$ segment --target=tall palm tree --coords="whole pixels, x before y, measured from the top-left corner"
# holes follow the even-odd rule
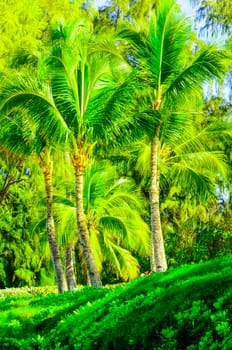
[[[40,165],[43,172],[46,196],[47,208],[47,215],[46,228],[49,244],[52,259],[56,277],[59,292],[63,292],[67,290],[67,286],[65,278],[60,254],[57,242],[53,217],[52,206],[52,173],[53,169],[52,158],[52,140],[45,137],[35,125],[30,118],[26,103],[30,102],[31,95],[33,98],[33,92],[29,93],[25,93],[24,101],[27,101],[22,108],[21,102],[17,104],[17,93],[12,99],[15,97],[15,103],[9,108],[8,113],[4,112],[0,120],[1,130],[1,144],[13,154],[25,157],[29,157],[33,155],[37,160]],[[35,85],[35,80],[29,78],[24,81],[20,75],[17,81],[21,89],[25,88],[26,90]],[[41,114],[43,108],[37,104],[37,108],[40,108]],[[26,86],[24,85],[26,81]]]
[[[93,133],[93,117],[96,117],[96,111],[90,110],[91,104],[91,99],[96,98],[97,94],[101,100],[101,92],[100,81],[107,78],[109,67],[105,57],[100,54],[93,54],[90,50],[93,40],[89,30],[81,23],[75,24],[74,26],[66,27],[60,26],[55,36],[57,43],[53,46],[52,55],[48,62],[48,73],[51,80],[51,85],[53,97],[57,107],[61,113],[71,132],[70,142],[71,146],[72,162],[75,174],[76,190],[76,215],[79,238],[91,284],[100,287],[102,284],[90,242],[87,224],[84,213],[83,194],[83,179],[86,165],[93,150],[95,140],[89,140],[89,134]],[[62,38],[64,42],[60,44]]]
[[[110,52],[103,41],[99,44],[93,32],[81,22],[77,22],[67,27],[59,27],[55,37],[52,53],[42,66],[43,89],[39,88],[33,78],[18,76],[4,89],[2,111],[13,110],[17,105],[26,110],[40,132],[42,138],[51,139],[58,144],[68,142],[76,180],[76,215],[79,239],[82,249],[91,284],[95,286],[102,285],[90,241],[88,228],[84,212],[83,195],[83,180],[86,165],[93,156],[95,146],[110,142],[115,144],[124,138],[129,138],[132,134],[131,129],[137,130],[138,135],[141,129],[136,128],[137,123],[126,114],[129,105],[133,105],[134,101],[131,92],[134,88],[133,76],[128,75],[130,70],[128,65],[121,62],[120,67],[114,66],[109,58],[113,57],[119,61],[119,55],[116,54],[117,50],[113,48],[113,56]]]
[[[84,209],[90,234],[90,239],[99,271],[102,271],[102,264],[109,266],[110,270],[125,280],[135,278],[139,272],[139,267],[137,259],[133,256],[133,252],[144,257],[149,256],[150,242],[148,225],[144,221],[141,216],[144,205],[144,199],[136,188],[134,183],[127,178],[118,178],[117,172],[115,167],[111,166],[109,162],[92,163],[86,168],[84,182]],[[54,211],[57,218],[57,230],[60,234],[63,241],[66,241],[66,245],[69,246],[77,239],[73,234],[73,230],[75,210],[75,205],[71,199],[55,196]]]
[[[139,32],[127,28],[120,31],[120,37],[128,42],[129,53],[126,59],[136,67],[141,84],[139,95],[141,103],[146,105],[147,121],[152,127],[152,132],[148,134],[150,142],[150,195],[151,229],[153,249],[153,254],[155,258],[155,271],[165,271],[167,267],[160,216],[160,181],[159,154],[162,150],[162,140],[169,138],[175,139],[188,125],[189,112],[181,111],[182,104],[195,95],[201,94],[202,84],[210,79],[221,76],[225,69],[225,63],[226,53],[212,46],[203,48],[194,54],[188,50],[192,39],[191,26],[181,13],[173,0],[164,0],[159,4],[156,12],[152,15],[148,27]]]

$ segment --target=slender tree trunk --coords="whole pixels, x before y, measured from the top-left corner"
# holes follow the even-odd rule
[[[118,28],[118,23],[120,16],[120,10],[118,2],[117,3],[116,15],[115,24],[115,30],[119,29]]]
[[[97,267],[90,241],[89,233],[84,212],[83,197],[84,175],[84,167],[82,164],[82,160],[77,156],[73,156],[73,165],[75,170],[76,184],[76,204],[77,222],[78,232],[80,244],[82,248],[84,260],[86,265],[87,271],[91,285],[98,287],[102,287],[102,283],[100,277]]]
[[[1,205],[5,197],[7,196],[10,186],[16,183],[23,181],[23,179],[21,179],[17,180],[13,178],[8,174],[7,174],[5,178],[4,184],[2,190],[0,190],[0,205]]]
[[[151,271],[161,272],[167,270],[167,265],[165,253],[163,236],[162,232],[160,215],[159,194],[159,178],[158,161],[159,139],[158,134],[159,136],[159,128],[157,128],[156,132],[151,144],[151,168],[150,175],[151,173],[150,193],[151,227],[151,246],[153,250],[151,254]]]
[[[47,208],[47,219],[46,226],[50,250],[53,263],[59,292],[62,293],[67,290],[67,285],[64,273],[61,259],[57,241],[55,233],[55,228],[52,210],[52,163],[43,163],[43,170],[45,185],[46,196]]]
[[[68,290],[72,290],[76,289],[77,283],[76,283],[74,267],[73,258],[73,248],[74,247],[70,246],[65,249],[65,260],[66,272],[66,276],[68,288]]]

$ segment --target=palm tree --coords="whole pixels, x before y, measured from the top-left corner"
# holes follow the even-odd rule
[[[128,41],[129,53],[126,59],[136,67],[141,84],[139,95],[141,103],[146,105],[147,121],[152,127],[152,132],[148,133],[150,144],[150,195],[151,229],[153,249],[152,254],[155,258],[155,271],[165,271],[167,267],[160,216],[160,178],[159,155],[162,150],[163,140],[172,138],[173,142],[189,125],[188,120],[190,114],[182,110],[182,104],[195,95],[201,94],[203,83],[224,73],[226,53],[211,46],[202,49],[193,54],[188,50],[192,36],[191,28],[188,22],[178,10],[177,5],[171,0],[164,0],[158,6],[157,11],[153,14],[148,27],[139,33],[131,29],[122,29],[119,34],[121,38]]]
[[[68,143],[72,159],[76,182],[76,215],[79,239],[82,249],[91,284],[95,286],[102,285],[93,252],[90,242],[88,228],[84,212],[83,195],[83,180],[86,165],[93,156],[95,146],[110,142],[115,144],[124,138],[129,139],[132,134],[132,129],[137,130],[137,134],[140,134],[140,129],[136,128],[137,123],[126,114],[129,105],[133,105],[134,101],[130,92],[134,90],[133,76],[128,75],[130,70],[128,65],[121,62],[120,67],[113,65],[111,61],[112,56],[118,63],[120,54],[116,54],[117,50],[113,48],[113,56],[103,41],[99,44],[93,32],[81,22],[77,22],[67,27],[58,27],[51,56],[45,62],[42,67],[43,88],[39,87],[37,82],[30,77],[23,78],[22,74],[16,78],[4,88],[2,111],[11,111],[17,106],[21,106],[30,116],[40,133],[42,138],[53,140],[54,144]],[[46,167],[46,176],[49,169]],[[40,76],[37,80],[42,80]]]
[[[1,119],[1,142],[3,146],[13,154],[23,157],[29,157],[33,155],[37,160],[40,165],[43,172],[46,196],[47,208],[47,216],[46,227],[50,250],[55,272],[59,292],[63,292],[67,290],[67,287],[56,237],[52,208],[52,173],[53,169],[52,158],[52,140],[45,137],[39,130],[32,121],[28,112],[26,103],[30,102],[31,95],[33,98],[33,92],[29,93],[24,93],[24,101],[27,101],[22,108],[21,102],[17,104],[17,93],[12,97],[11,95],[13,105],[12,108],[10,106],[8,113],[3,113],[3,117]],[[28,77],[24,81],[20,75],[17,80],[15,77],[15,84],[17,82],[22,90],[30,87],[35,86],[35,80]],[[40,108],[41,113],[43,113],[41,106],[37,105],[37,108]]]
[[[115,167],[111,166],[109,162],[95,163],[91,162],[86,169],[84,181],[84,209],[90,234],[90,239],[99,272],[102,271],[102,264],[106,264],[110,270],[125,280],[135,278],[139,272],[139,267],[137,259],[133,257],[132,252],[146,258],[149,254],[150,245],[149,230],[147,225],[141,217],[144,205],[144,199],[136,188],[134,183],[127,178],[118,178],[117,172]],[[57,231],[61,235],[60,238],[68,246],[73,245],[76,238],[72,233],[74,224],[75,206],[71,199],[55,196],[54,212],[57,218]]]
[[[48,75],[51,80],[52,93],[57,108],[68,126],[70,133],[69,142],[76,182],[76,207],[78,234],[91,285],[101,286],[101,280],[90,242],[88,226],[85,218],[83,196],[85,168],[93,157],[96,146],[122,141],[122,135],[130,140],[132,127],[136,130],[137,123],[127,114],[129,105],[133,105],[133,74],[130,75],[131,68],[122,61],[120,55],[113,45],[98,33],[98,37],[86,26],[81,22],[75,22],[71,25],[64,27],[60,26],[54,36],[54,44],[51,56],[48,60]],[[141,134],[139,129],[136,134]]]

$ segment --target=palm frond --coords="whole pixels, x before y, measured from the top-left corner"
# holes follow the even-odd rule
[[[168,111],[163,111],[162,116],[162,121],[160,133],[160,138],[161,144],[166,144],[173,148],[176,148],[176,146],[183,143],[183,139],[189,140],[190,138],[195,139],[195,135],[193,138],[195,131],[193,123],[194,117],[190,112],[183,111],[179,112],[172,111],[166,110]]]
[[[217,177],[220,175],[224,175],[224,177],[228,170],[226,163],[224,155],[220,152],[206,152],[196,152],[189,154],[182,155],[180,161],[173,164],[170,171],[169,178],[172,177],[172,184],[179,184],[184,190],[195,194],[198,193],[202,198],[206,198],[215,197],[215,188]],[[191,188],[189,188],[189,183],[191,183]]]
[[[52,56],[47,59],[45,63],[47,67],[46,74],[49,78],[51,82],[51,89],[53,97],[56,107],[71,130],[78,130],[79,124],[78,126],[81,111],[80,100],[79,98],[78,87],[79,72],[76,60],[75,63],[73,61],[68,65],[63,57],[56,56]]]
[[[155,83],[155,89],[160,85],[166,85],[168,79],[174,72],[179,70],[185,60],[184,57],[183,48],[186,47],[186,43],[191,39],[191,29],[190,25],[182,13],[178,12],[177,5],[172,1],[162,1],[158,7],[157,11],[153,16],[150,22],[148,42],[150,47],[150,56],[146,67],[152,74],[152,78]]]
[[[184,166],[194,169],[196,173],[202,173],[200,172],[207,174],[209,178],[212,177],[212,183],[214,178],[219,174],[220,174],[224,177],[225,177],[227,172],[228,172],[228,167],[226,163],[226,159],[224,154],[222,153],[224,152],[216,151],[201,151],[197,152],[194,152],[182,155],[181,156],[180,163]]]
[[[229,59],[230,55],[224,50],[220,50],[212,46],[202,50],[198,53],[193,61],[180,73],[172,76],[170,81],[164,93],[168,105],[174,101],[178,101],[186,99],[190,92],[199,93],[199,87],[202,87],[203,82],[208,81],[214,78],[221,78],[225,71],[225,61]]]
[[[21,113],[22,119],[24,114],[36,126],[37,137],[40,137],[44,142],[55,143],[63,142],[68,138],[69,130],[64,120],[57,109],[52,98],[49,86],[47,84],[43,84],[37,76],[31,76],[28,74],[21,75],[19,74],[15,76],[14,81],[5,81],[1,92],[2,94],[2,103],[0,109],[2,115],[13,115],[15,109]]]
[[[150,172],[150,168],[151,150],[150,143],[145,140],[141,140],[136,146],[138,150],[137,162],[136,163],[135,168],[143,177],[148,176],[149,176]]]
[[[124,220],[123,220],[115,215],[104,215],[106,216],[101,216],[99,219],[99,224],[101,228],[101,231],[111,232],[112,238],[111,237],[112,240],[116,239],[120,242],[122,241],[122,237],[124,238],[127,234],[127,228],[125,223]]]
[[[73,202],[73,201],[70,200],[66,198],[58,196],[59,195],[54,195],[53,198],[53,203],[60,204],[64,206],[65,207],[75,208],[75,206]]]
[[[124,280],[132,279],[138,276],[139,272],[139,265],[137,259],[134,258],[129,251],[117,245],[105,238],[104,242],[107,253],[109,264],[114,271],[114,272],[119,274]]]
[[[56,196],[55,199],[53,206],[54,218],[55,223],[56,227],[57,237],[59,243],[61,247],[66,247],[71,243],[75,243],[78,241],[78,237],[76,223],[76,209],[72,202],[64,198],[60,198]]]
[[[1,148],[4,147],[10,152],[20,155],[26,156],[31,155],[34,150],[35,142],[35,135],[32,128],[30,136],[28,133],[28,129],[31,130],[27,126],[27,120],[25,117],[24,120],[18,111],[12,115],[1,120],[1,132],[0,136],[1,140]]]

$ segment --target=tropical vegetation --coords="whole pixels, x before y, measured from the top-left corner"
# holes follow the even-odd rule
[[[199,30],[194,32],[192,23],[174,0],[113,1],[96,9],[93,1],[33,0],[29,9],[24,0],[0,1],[1,8],[0,21],[0,227],[0,306],[2,311],[0,327],[1,348],[75,349],[227,349],[231,348],[231,265],[232,243],[231,218],[231,139],[232,135],[231,112],[231,16],[226,2],[221,10],[219,1],[195,1],[196,12],[195,23]],[[217,43],[216,32],[222,35]]]
[[[229,349],[232,343],[231,332],[231,257],[213,260],[196,265],[182,267],[170,270],[162,274],[155,274],[137,279],[124,286],[119,286],[115,288],[106,288],[86,287],[79,290],[58,295],[50,290],[33,288],[19,291],[9,290],[5,297],[0,296],[1,315],[0,326],[1,345],[2,349],[49,349],[53,348],[66,349],[162,349]]]
[[[231,135],[230,110],[229,101],[224,107],[212,110],[213,99],[205,102],[203,84],[223,78],[229,69],[230,55],[228,51],[197,41],[192,32],[191,26],[173,0],[167,0],[161,3],[147,1],[143,12],[138,15],[141,3],[135,4],[127,11],[127,6],[112,2],[111,7],[99,10],[99,19],[91,6],[83,7],[81,3],[65,4],[62,10],[57,2],[56,14],[51,8],[46,9],[48,22],[36,26],[46,5],[41,1],[33,2],[37,16],[27,18],[37,38],[26,47],[19,41],[19,47],[5,55],[1,85],[1,172],[2,176],[1,205],[4,213],[12,213],[10,196],[16,186],[22,198],[24,194],[22,183],[34,181],[39,182],[43,173],[46,202],[46,231],[59,292],[74,288],[79,277],[94,286],[102,286],[102,279],[113,274],[122,279],[133,278],[143,270],[166,271],[169,261],[176,264],[178,257],[170,256],[174,238],[184,235],[183,212],[191,227],[188,239],[193,244],[197,232],[206,232],[203,223],[215,230],[223,233],[223,252],[229,241],[227,219],[230,215],[229,191],[230,157],[228,150]],[[37,215],[31,215],[31,206],[25,207],[30,219],[27,226],[32,243],[37,242],[39,254],[36,261],[43,261],[42,251],[46,250],[45,234],[44,205],[36,194],[37,189],[43,197],[42,187],[35,184],[35,193],[30,193],[39,209]],[[2,286],[11,286],[19,275],[23,276],[20,283],[33,284],[34,275],[38,277],[37,283],[42,282],[42,265],[38,269],[29,267],[11,268],[12,277],[6,276],[6,264],[4,257],[10,254],[3,243],[2,259]],[[22,25],[21,30],[25,30],[21,9],[19,4],[15,16]],[[208,219],[216,209],[217,217],[211,226]],[[12,8],[4,4],[4,12],[7,17]],[[13,26],[9,40],[13,40],[16,33]],[[147,238],[149,222],[151,229],[150,243]],[[9,23],[5,22],[6,34],[10,31]],[[223,206],[219,204],[220,197],[224,199]],[[69,170],[62,173],[62,166]],[[70,10],[75,4],[75,12]],[[76,223],[73,215],[76,210]],[[104,161],[108,171],[102,165]]]

